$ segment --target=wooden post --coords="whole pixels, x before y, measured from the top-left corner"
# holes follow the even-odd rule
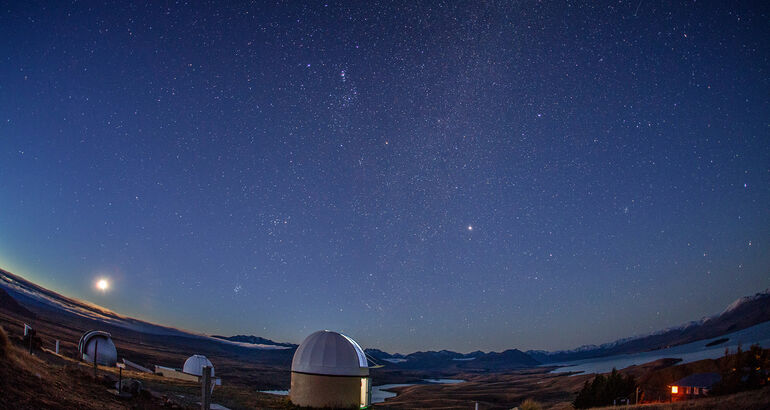
[[[97,366],[98,346],[98,338],[94,338],[95,343],[94,354],[92,358],[93,362],[94,376],[95,380],[97,377]]]
[[[30,355],[33,353],[32,347],[32,343],[35,333],[32,327],[30,326],[25,323],[24,326],[24,336],[28,338],[28,351]]]
[[[202,370],[201,385],[202,383],[201,406],[201,410],[210,410],[211,398],[211,366],[203,366]]]

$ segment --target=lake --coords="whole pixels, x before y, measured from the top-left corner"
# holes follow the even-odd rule
[[[464,382],[466,380],[454,379],[423,379],[424,383],[393,384],[389,384],[376,386],[372,386],[372,392],[371,403],[381,403],[390,398],[394,397],[398,394],[387,390],[398,387],[409,386],[420,384],[452,384]],[[259,392],[263,393],[281,395],[289,395],[289,390],[267,390]]]
[[[423,379],[424,383],[393,384],[389,384],[372,387],[372,392],[371,403],[381,403],[390,398],[397,396],[397,393],[386,390],[397,387],[410,386],[421,384],[453,384],[465,382],[465,380],[455,379]]]

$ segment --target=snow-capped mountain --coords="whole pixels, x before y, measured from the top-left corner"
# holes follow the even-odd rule
[[[390,354],[377,349],[366,349],[366,354],[378,362],[386,362],[400,369],[431,369],[435,370],[462,369],[468,369],[494,371],[507,370],[535,366],[540,364],[529,355],[517,349],[511,349],[500,352],[486,352],[477,351],[465,354],[447,350],[435,351],[422,351],[411,353],[407,355],[395,354]]]
[[[590,358],[625,353],[635,353],[659,349],[719,336],[731,332],[742,329],[770,320],[770,288],[754,295],[742,297],[733,302],[722,313],[695,321],[645,334],[630,337],[599,345],[585,345],[574,349],[555,351],[532,350],[525,352],[542,363],[549,363]]]
[[[745,296],[738,299],[726,307],[726,308],[721,314],[723,315],[734,311],[747,304],[765,300],[770,296],[770,287],[764,291],[751,296]]]

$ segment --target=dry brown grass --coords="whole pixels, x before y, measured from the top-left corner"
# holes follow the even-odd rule
[[[0,341],[3,345],[4,354],[0,358],[0,409],[81,409],[85,410],[108,409],[146,409],[163,407],[165,403],[162,399],[154,398],[149,395],[142,395],[127,401],[120,400],[108,392],[108,387],[113,383],[112,378],[106,377],[103,372],[96,379],[87,367],[74,362],[61,365],[51,363],[41,357],[48,359],[49,353],[42,352],[32,355],[12,343],[0,326]]]
[[[40,315],[33,324],[43,341],[44,350],[31,357],[22,346],[16,347],[13,342],[20,343],[23,323],[0,310],[0,327],[5,326],[11,346],[23,360],[12,360],[13,368],[19,370],[6,372],[2,367],[12,367],[0,358],[0,410],[7,408],[38,409],[65,408],[89,409],[94,408],[144,408],[135,401],[122,401],[109,404],[115,399],[107,392],[110,383],[102,379],[107,377],[115,382],[118,377],[118,368],[99,367],[100,380],[94,380],[92,369],[76,359],[77,342],[84,329],[94,327],[58,316]],[[217,365],[217,377],[222,377],[224,385],[214,388],[213,402],[234,409],[275,408],[293,408],[286,397],[260,393],[257,390],[281,389],[288,385],[289,371],[274,366],[257,364],[242,361],[240,357],[208,355]],[[137,340],[130,332],[110,329],[121,357],[146,365],[158,364],[179,367],[191,353],[172,345],[157,342],[150,337]],[[123,377],[139,379],[156,397],[149,408],[156,408],[167,401],[178,408],[199,407],[200,387],[195,384],[190,384],[152,374],[123,370]],[[61,341],[61,355],[55,355],[50,350],[57,339]],[[67,390],[70,385],[75,386],[70,397],[62,392]],[[36,392],[41,381],[46,385],[41,391]],[[102,399],[106,400],[106,406],[97,405]],[[84,401],[84,405],[74,402],[75,398]]]
[[[468,381],[464,383],[435,385],[423,384],[392,389],[399,392],[398,396],[388,399],[384,403],[376,404],[376,408],[402,408],[406,409],[423,408],[463,409],[472,408],[477,402],[480,409],[509,409],[522,403],[528,399],[537,401],[544,409],[563,404],[572,409],[571,402],[583,384],[592,375],[580,375],[570,376],[566,373],[550,374],[551,368],[535,368],[506,373],[484,374],[465,374],[457,377]]]
[[[536,401],[531,399],[527,399],[519,406],[520,410],[542,410],[542,408],[541,404]]]
[[[7,357],[8,351],[10,347],[10,342],[6,333],[2,326],[0,326],[0,359],[5,358]]]
[[[616,410],[620,409],[647,410],[707,410],[714,409],[719,410],[723,409],[748,410],[762,410],[770,409],[770,386],[763,389],[743,392],[725,396],[716,396],[682,401],[671,403],[654,403],[638,405],[607,407],[597,408],[607,410],[611,409]]]

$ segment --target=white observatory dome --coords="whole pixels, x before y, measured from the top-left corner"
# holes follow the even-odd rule
[[[211,367],[211,376],[214,377],[214,368],[212,363],[203,355],[197,355],[197,354],[188,358],[185,362],[183,368],[183,372],[186,373],[195,375],[202,376],[202,369],[205,365]]]
[[[369,371],[366,357],[360,346],[352,339],[342,334],[332,331],[322,330],[309,335],[300,345],[294,354],[291,371],[295,372],[322,375],[349,376],[369,376]]]
[[[81,356],[84,361],[93,363],[95,350],[96,350],[96,363],[100,365],[109,366],[115,366],[117,362],[117,351],[109,333],[102,331],[89,331],[81,337],[78,347]]]

